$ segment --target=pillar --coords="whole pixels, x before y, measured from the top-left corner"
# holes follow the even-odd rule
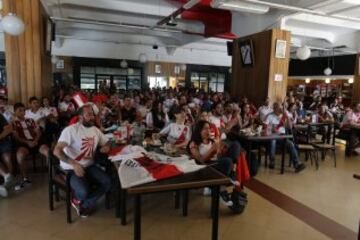
[[[289,31],[285,31],[278,29],[273,29],[262,32],[234,40],[233,45],[232,76],[232,80],[230,84],[230,94],[235,97],[248,97],[250,101],[259,106],[268,96],[273,101],[282,101],[286,95],[287,84],[290,53],[290,46],[291,34]],[[252,45],[253,59],[253,66],[244,66],[242,62],[242,56],[240,50],[240,45],[243,45],[244,41],[251,41]],[[276,57],[276,50],[277,40],[282,40],[286,41],[285,54],[283,58]],[[278,52],[280,52],[280,47],[277,48]]]
[[[52,83],[51,60],[50,53],[46,53],[45,46],[46,36],[46,29],[47,15],[41,4],[40,0],[3,0],[3,16],[12,11],[25,22],[25,30],[20,36],[12,36],[5,33],[5,50],[6,60],[7,82],[9,101],[13,103],[20,101],[26,104],[31,96],[41,97],[45,95],[49,96]],[[9,8],[12,1],[12,9]]]
[[[352,95],[352,102],[355,103],[360,103],[360,55],[359,53],[356,57],[356,62],[355,66],[354,79]]]

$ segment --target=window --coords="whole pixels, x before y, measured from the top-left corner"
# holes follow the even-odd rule
[[[150,76],[148,78],[148,83],[150,88],[165,88],[163,87],[167,88],[168,82],[167,83],[167,78],[164,77]]]
[[[224,92],[225,81],[225,77],[226,77],[224,73],[218,73],[214,72],[208,73],[204,73],[192,72],[191,75],[191,83],[195,88],[202,89],[207,92],[210,90],[210,91],[219,92]]]
[[[142,73],[141,69],[137,68],[132,68],[131,72],[127,69],[120,68],[102,67],[94,67],[82,66],[80,70],[80,88],[86,90],[98,90],[101,82],[105,81],[107,86],[115,86],[117,90],[133,90],[137,89],[137,90],[141,89],[141,85]]]

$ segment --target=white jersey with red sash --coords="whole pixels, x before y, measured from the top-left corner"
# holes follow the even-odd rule
[[[103,146],[108,142],[108,138],[95,126],[87,128],[82,125],[83,124],[79,122],[65,128],[62,132],[58,142],[62,142],[68,144],[64,149],[65,154],[70,158],[77,161],[84,167],[88,167],[94,163],[94,154],[98,145]],[[59,161],[62,168],[67,170],[72,169],[72,166],[63,161]]]
[[[167,141],[172,144],[180,144],[186,141],[189,141],[191,137],[191,131],[189,127],[183,124],[171,123],[170,124],[161,130],[160,134],[163,135],[167,135]]]
[[[349,111],[344,117],[344,118],[341,124],[341,128],[344,129],[348,129],[350,126],[350,124],[360,124],[360,112],[356,113],[352,111]]]
[[[24,140],[29,141],[34,141],[37,135],[38,126],[33,119],[29,118],[22,120],[15,118],[12,123],[14,131],[16,131],[19,137]]]
[[[221,117],[212,115],[212,116],[209,117],[209,122],[217,127],[219,132],[221,131],[219,130],[225,128],[225,123],[224,118],[222,115]],[[221,138],[222,140],[226,139],[226,135],[225,133],[221,133]]]
[[[271,132],[273,133],[284,134],[286,133],[286,130],[284,126],[286,119],[286,114],[283,114],[277,115],[273,113],[272,113],[268,115],[265,121],[265,123],[270,130],[271,128]]]

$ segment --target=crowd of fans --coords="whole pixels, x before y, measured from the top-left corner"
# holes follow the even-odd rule
[[[62,168],[72,171],[71,184],[74,191],[73,205],[81,216],[87,216],[95,204],[97,199],[110,189],[111,182],[108,176],[94,166],[94,153],[97,147],[101,147],[101,153],[108,153],[111,145],[105,134],[121,126],[131,126],[133,142],[141,143],[145,137],[145,132],[150,130],[154,139],[165,138],[167,143],[174,149],[184,149],[199,164],[211,164],[223,173],[233,179],[233,169],[241,150],[241,142],[236,137],[237,133],[255,132],[262,135],[291,133],[296,124],[324,122],[337,124],[349,142],[348,154],[359,154],[359,131],[350,131],[351,127],[360,128],[360,104],[356,104],[349,108],[344,108],[340,97],[328,106],[319,96],[306,108],[300,99],[293,96],[286,97],[282,102],[271,103],[269,98],[258,108],[245,97],[239,100],[231,98],[228,93],[207,93],[193,89],[159,89],[114,93],[110,93],[103,89],[96,93],[82,92],[78,89],[59,89],[51,98],[30,98],[26,108],[23,103],[8,104],[6,97],[0,97],[0,150],[2,157],[0,172],[4,182],[0,189],[0,195],[6,196],[9,189],[13,187],[17,192],[31,184],[27,168],[26,159],[40,154],[47,159],[50,149],[54,149],[54,154],[60,159]],[[234,180],[233,193],[221,192],[221,200],[234,212],[239,212],[246,200],[246,195]],[[287,140],[286,144],[296,173],[302,171],[306,166],[300,161],[296,145],[293,140]],[[272,140],[267,147],[270,158],[270,168],[275,168],[276,140]],[[330,129],[324,129],[323,135],[326,140],[330,139]],[[99,184],[95,191],[89,185],[90,181]],[[79,99],[89,103],[79,107]],[[208,194],[210,190],[204,188],[204,194]],[[17,170],[13,169],[16,163]]]

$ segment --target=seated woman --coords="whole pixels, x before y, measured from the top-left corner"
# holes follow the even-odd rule
[[[230,148],[229,148],[224,151],[220,139],[213,140],[211,137],[211,132],[210,123],[201,119],[195,126],[194,132],[191,139],[188,149],[192,157],[200,164],[210,164],[214,166],[217,170],[221,172],[225,175],[231,177],[233,168],[233,163],[237,161],[238,157],[240,154],[240,143],[232,144]],[[222,202],[231,209],[235,213],[241,213],[244,207],[240,202],[240,197],[241,193],[234,188],[230,197],[226,190],[220,192]]]
[[[189,126],[185,125],[186,115],[185,111],[181,108],[178,106],[174,106],[171,110],[172,113],[175,117],[176,121],[173,123],[171,123],[164,128],[160,131],[160,137],[167,137],[167,140],[173,147],[178,148],[185,148],[190,140],[191,136],[191,129]]]
[[[157,101],[152,104],[152,108],[150,112],[146,114],[146,124],[147,128],[153,129],[155,130],[164,128],[169,122],[169,118],[167,114],[164,110],[162,102]]]
[[[254,122],[254,116],[251,112],[251,108],[249,104],[244,104],[242,109],[241,120],[241,128],[248,128],[252,126]]]

